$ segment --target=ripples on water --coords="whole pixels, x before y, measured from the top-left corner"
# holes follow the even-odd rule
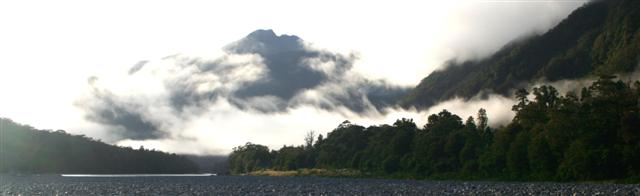
[[[254,176],[212,176],[215,174],[113,174],[105,175],[83,174],[45,175],[28,175],[20,176],[0,174],[0,195],[386,195],[517,195],[640,195],[640,185],[636,184],[561,183],[543,182],[493,182],[471,181],[428,181],[406,180],[339,178],[307,177],[276,177]]]

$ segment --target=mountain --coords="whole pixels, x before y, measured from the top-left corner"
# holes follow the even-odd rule
[[[37,130],[29,126],[16,123],[8,119],[0,118],[0,173],[82,173],[86,174],[111,173],[193,173],[198,172],[198,166],[193,162],[182,156],[142,148],[135,149],[110,145],[81,135],[71,135],[61,130],[50,132],[52,131]]]
[[[484,92],[490,92],[508,95],[516,88],[524,87],[528,83],[540,80],[553,81],[605,74],[623,73],[632,72],[640,60],[640,1],[632,0],[611,0],[609,1],[594,1],[586,4],[573,12],[556,26],[544,34],[534,36],[508,44],[492,55],[483,59],[460,62],[450,61],[446,64],[445,69],[435,71],[425,78],[405,97],[400,102],[404,107],[415,106],[419,108],[428,107],[442,101],[456,97],[470,98]]]

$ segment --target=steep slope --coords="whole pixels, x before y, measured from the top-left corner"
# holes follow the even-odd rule
[[[586,4],[572,13],[555,27],[544,34],[535,36],[508,44],[494,54],[484,59],[458,63],[453,61],[448,63],[445,69],[433,72],[419,83],[401,102],[404,107],[413,106],[421,108],[430,106],[438,102],[456,97],[470,98],[482,92],[493,92],[505,95],[509,94],[511,90],[533,81],[540,79],[551,81],[580,78],[590,75],[632,72],[640,59],[640,1],[630,0],[611,0],[609,1],[596,1]]]

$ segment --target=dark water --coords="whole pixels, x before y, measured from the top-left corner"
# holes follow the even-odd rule
[[[180,176],[112,177],[62,177],[58,175],[34,176],[13,176],[1,175],[0,180],[0,194],[5,195],[575,195],[640,195],[640,185],[553,183],[523,183],[499,182],[435,181],[391,180],[308,177],[266,177],[244,176]]]

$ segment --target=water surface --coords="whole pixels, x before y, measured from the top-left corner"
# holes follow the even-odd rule
[[[168,176],[146,175],[141,176],[135,175],[106,175],[75,177],[63,177],[59,175],[19,176],[0,175],[0,195],[168,195],[315,195],[531,195],[640,195],[640,185],[636,184],[627,185],[615,184],[561,183],[540,182],[536,183],[518,182],[487,182],[465,181],[426,181],[404,180],[308,177],[271,177],[249,176],[180,176],[174,175]]]

